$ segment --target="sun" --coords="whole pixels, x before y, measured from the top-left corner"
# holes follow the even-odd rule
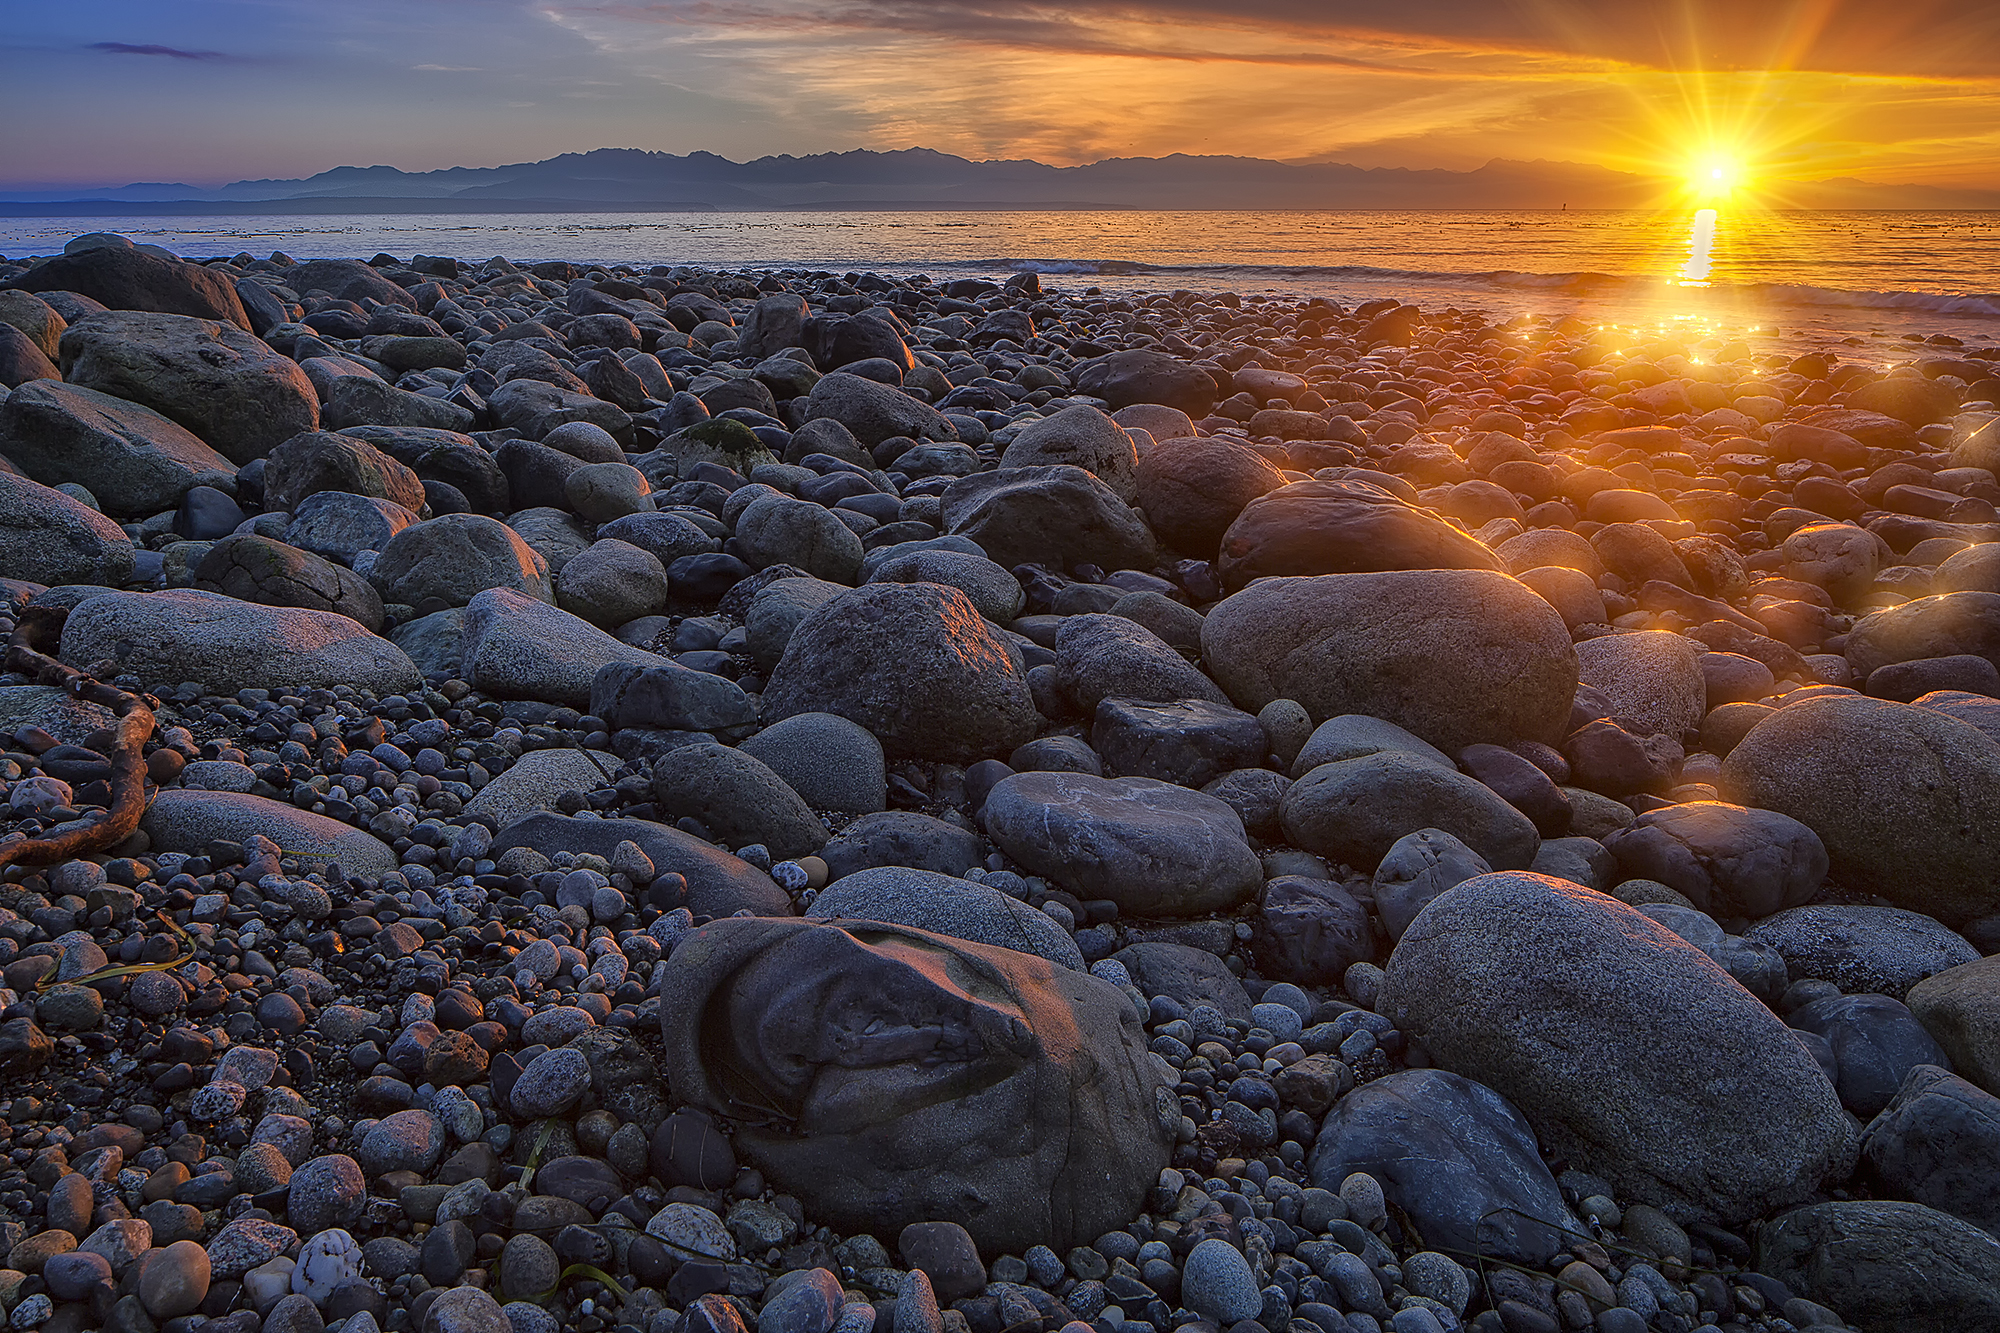
[[[1746,171],[1740,159],[1723,156],[1703,156],[1692,165],[1688,173],[1688,186],[1693,194],[1708,199],[1726,198],[1745,183]]]

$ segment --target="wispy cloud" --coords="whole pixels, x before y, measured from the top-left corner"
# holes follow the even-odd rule
[[[483,72],[482,67],[474,66],[431,63],[424,63],[411,66],[412,71],[425,72]]]
[[[106,41],[89,44],[86,49],[105,53],[159,57],[188,61],[207,62],[234,62],[242,58],[225,53],[200,50],[191,50],[156,44],[136,44]]]

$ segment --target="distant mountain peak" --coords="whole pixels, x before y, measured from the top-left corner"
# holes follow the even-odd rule
[[[857,208],[1474,209],[1617,208],[1663,203],[1666,183],[1596,164],[1496,157],[1473,169],[1366,167],[1340,162],[1282,162],[1235,155],[1174,153],[1163,157],[1112,157],[1067,168],[1025,159],[974,160],[922,146],[888,150],[857,149],[804,155],[769,155],[742,163],[699,148],[683,154],[627,146],[562,153],[540,161],[413,172],[386,165],[336,167],[304,178],[244,180],[211,190],[164,183],[72,192],[0,191],[0,199],[23,203],[85,199],[159,208],[200,203],[241,212],[328,211],[328,200],[353,199],[356,212],[379,211],[386,200],[398,211],[415,213],[434,200],[438,211],[502,211],[522,204],[543,211],[644,211],[648,206],[746,211]],[[1857,208],[1988,208],[2000,206],[2000,193],[1840,180],[1795,188],[1787,205]]]

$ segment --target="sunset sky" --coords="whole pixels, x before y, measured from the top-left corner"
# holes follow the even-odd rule
[[[1671,178],[1725,166],[1760,184],[1831,177],[2000,188],[2000,2],[1989,0],[1167,0],[1163,3],[1008,3],[1003,0],[539,0],[12,0],[0,42],[0,111],[9,127],[0,182],[15,188],[303,176],[338,165],[489,166],[605,146],[712,151],[740,160],[767,154],[923,146],[976,158],[1030,157],[1059,164],[1180,152],[1466,169],[1495,157],[1584,161]]]

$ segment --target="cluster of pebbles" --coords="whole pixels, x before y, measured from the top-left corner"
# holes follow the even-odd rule
[[[449,260],[191,260],[93,235],[51,259],[0,263],[0,632],[60,618],[60,660],[153,704],[140,830],[92,855],[0,875],[0,1304],[14,1330],[519,1333],[1119,1333],[1580,1333],[2000,1330],[2000,482],[2000,350],[1912,342],[1888,369],[1838,346],[1798,356],[1452,310],[1181,291],[1124,296],[967,280]],[[114,800],[112,713],[17,672],[0,678],[0,852],[93,819]]]

